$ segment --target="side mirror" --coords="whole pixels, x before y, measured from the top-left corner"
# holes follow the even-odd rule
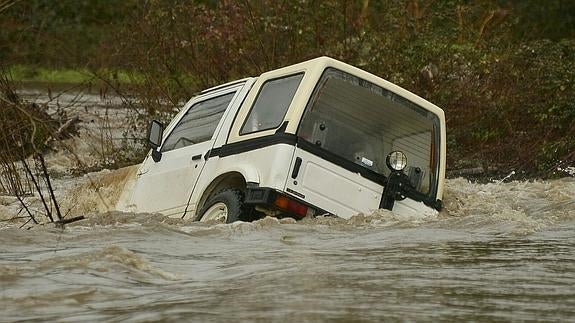
[[[148,141],[152,148],[157,148],[161,145],[162,141],[164,126],[162,123],[156,120],[153,120],[150,125],[148,129]]]

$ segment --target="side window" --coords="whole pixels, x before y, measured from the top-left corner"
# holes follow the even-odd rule
[[[190,108],[167,138],[160,151],[165,152],[206,141],[211,139],[218,124],[223,114],[234,96],[235,92],[213,98],[197,103]]]
[[[240,131],[240,135],[277,128],[281,123],[284,117],[298,87],[303,77],[303,73],[298,74],[276,79],[270,80],[264,83]]]

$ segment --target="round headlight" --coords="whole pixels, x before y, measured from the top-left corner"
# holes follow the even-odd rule
[[[407,165],[407,158],[405,154],[403,152],[399,151],[393,151],[387,156],[386,161],[387,166],[393,171],[402,171]]]

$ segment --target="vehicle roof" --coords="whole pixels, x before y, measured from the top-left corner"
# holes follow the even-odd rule
[[[322,56],[300,63],[285,67],[272,71],[264,73],[260,76],[264,76],[269,73],[274,73],[284,69],[287,75],[291,69],[295,72],[303,70],[316,72],[321,74],[326,68],[331,67],[335,68],[359,77],[393,92],[415,103],[423,108],[443,117],[444,113],[443,110],[432,103],[409,91],[380,77],[361,69],[327,56]]]
[[[242,83],[252,79],[252,77],[248,77],[246,78],[245,78],[233,81],[223,84],[212,87],[201,91],[200,94],[204,94],[210,92],[235,86]]]
[[[444,114],[443,110],[430,102],[411,92],[378,76],[361,69],[327,56],[322,56],[309,60],[262,73],[258,78],[266,79],[268,75],[287,74],[295,73],[303,71],[308,72],[313,72],[321,74],[327,67],[332,67],[357,76],[370,82],[380,86],[397,94],[415,103],[425,109],[443,118]],[[242,79],[236,80],[209,88],[200,92],[202,94],[235,86],[241,83],[254,78],[255,77],[248,77]]]

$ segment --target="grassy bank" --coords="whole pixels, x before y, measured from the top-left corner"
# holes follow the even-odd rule
[[[93,75],[89,70],[75,69],[56,69],[41,67],[37,67],[21,65],[15,65],[8,68],[7,71],[13,80],[19,82],[24,82],[67,83],[71,84],[76,83],[83,83],[93,79]]]
[[[143,76],[123,71],[113,71],[106,69],[92,70],[81,68],[73,68],[59,69],[47,67],[42,67],[27,65],[12,65],[7,68],[7,73],[14,82],[46,84],[70,84],[99,83],[112,81],[122,84],[132,84],[142,82]]]

